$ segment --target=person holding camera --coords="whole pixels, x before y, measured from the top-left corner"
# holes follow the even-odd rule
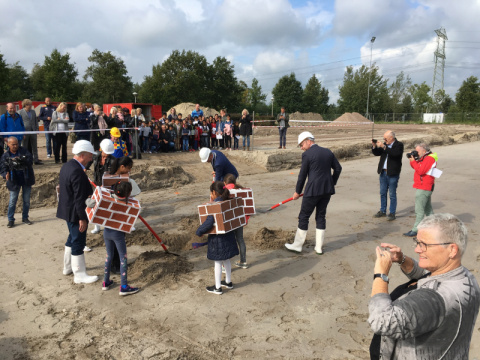
[[[396,219],[395,212],[396,214],[397,201],[396,192],[402,165],[402,157],[404,149],[403,143],[397,140],[393,131],[388,131],[384,133],[383,143],[372,138],[372,153],[376,156],[380,156],[380,158],[377,171],[379,175],[380,184],[381,206],[380,210],[373,216],[378,218],[387,216],[386,212],[387,206],[387,192],[390,196],[390,212],[387,218],[387,220],[391,221]]]
[[[35,183],[35,178],[33,168],[33,157],[26,149],[20,146],[17,138],[13,136],[8,138],[8,150],[2,156],[0,160],[0,174],[7,182],[7,188],[10,192],[10,196],[7,215],[8,219],[7,228],[13,228],[15,220],[14,215],[19,194],[21,188],[23,200],[22,222],[30,226],[33,223],[28,219],[30,204],[30,198],[31,188]]]
[[[404,236],[413,237],[417,236],[417,227],[424,217],[433,214],[433,209],[431,203],[431,196],[433,192],[435,182],[435,178],[432,174],[436,167],[438,158],[437,154],[431,152],[429,146],[425,143],[420,143],[415,146],[415,150],[406,154],[407,157],[410,161],[410,165],[414,170],[414,182],[413,186],[416,190],[415,201],[415,208],[416,220],[412,229],[408,232],[403,234]]]

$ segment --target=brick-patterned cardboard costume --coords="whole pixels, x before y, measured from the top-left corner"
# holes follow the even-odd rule
[[[243,188],[241,189],[231,189],[229,190],[230,194],[236,197],[240,197],[244,199],[244,209],[245,215],[252,215],[256,214],[252,188]]]
[[[214,216],[215,224],[209,234],[223,234],[246,225],[246,221],[244,209],[244,202],[242,198],[234,198],[228,200],[203,204],[198,206],[200,221],[200,225],[205,221],[208,215]]]
[[[122,174],[118,175],[114,174],[112,175],[105,172],[103,175],[102,180],[102,186],[105,187],[109,188],[113,185],[120,181],[123,181],[128,182],[129,180],[129,174]]]
[[[128,204],[113,198],[111,193],[108,189],[98,186],[97,186],[92,197],[96,203],[93,208],[86,207],[87,215],[90,223],[97,224],[112,229],[128,233],[132,232],[132,228],[140,213],[140,203],[135,198],[129,198]]]

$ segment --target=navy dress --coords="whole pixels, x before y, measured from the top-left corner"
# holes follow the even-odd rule
[[[237,245],[235,235],[233,230],[224,234],[208,234],[208,246],[207,257],[209,260],[220,261],[227,260],[239,254],[238,246]],[[205,221],[197,230],[195,235],[201,236],[210,231],[214,224],[214,217],[210,214]],[[222,197],[219,197],[214,200],[217,202],[222,201]]]

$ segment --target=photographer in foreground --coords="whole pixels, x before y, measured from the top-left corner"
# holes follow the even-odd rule
[[[10,197],[8,207],[8,228],[13,227],[15,220],[14,215],[17,202],[20,191],[22,188],[23,205],[22,222],[31,226],[28,216],[30,205],[30,198],[31,188],[35,183],[35,179],[34,172],[32,167],[33,163],[32,155],[24,148],[20,146],[17,138],[12,136],[8,138],[8,150],[2,156],[0,160],[0,175],[7,180],[6,186],[10,192]]]
[[[412,229],[408,232],[403,234],[404,236],[413,237],[417,235],[417,225],[421,222],[424,217],[433,214],[433,209],[431,203],[431,198],[434,188],[435,177],[432,174],[436,166],[438,158],[436,153],[431,153],[429,146],[425,143],[420,143],[415,146],[415,150],[406,154],[410,161],[410,165],[414,170],[414,182],[413,186],[416,190],[415,201],[415,206],[416,220]]]

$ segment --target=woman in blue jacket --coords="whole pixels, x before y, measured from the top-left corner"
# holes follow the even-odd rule
[[[239,254],[239,253],[234,232],[232,231],[223,234],[208,234],[208,244],[207,259],[215,261],[215,285],[207,286],[206,289],[208,292],[220,295],[223,294],[222,287],[233,289],[233,284],[231,280],[231,264],[230,259]],[[210,197],[212,201],[218,202],[228,200],[230,195],[229,190],[226,189],[223,182],[218,181],[211,184],[210,189]],[[210,214],[201,226],[197,229],[196,234],[200,237],[211,230],[214,225],[214,217]],[[221,280],[222,274],[222,263],[225,269],[225,280]]]
[[[89,113],[87,112],[84,103],[78,102],[74,111],[73,110],[74,130],[89,130]],[[76,132],[77,140],[85,140],[90,141],[90,132]]]

